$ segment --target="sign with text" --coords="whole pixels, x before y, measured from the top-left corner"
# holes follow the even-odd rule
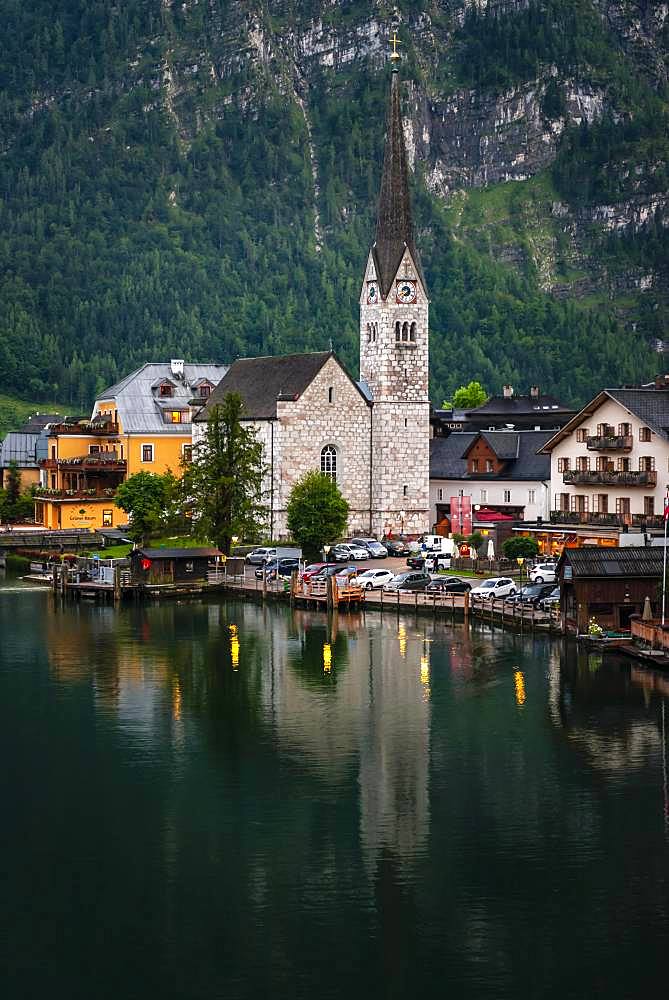
[[[451,524],[451,528],[452,532],[467,535],[472,534],[473,527],[472,522],[472,502],[470,496],[455,496],[450,498]]]

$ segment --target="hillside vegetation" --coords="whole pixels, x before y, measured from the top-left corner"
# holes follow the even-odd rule
[[[60,398],[69,409],[85,409],[95,393],[140,362],[176,356],[204,360],[334,346],[357,372],[357,304],[364,260],[373,234],[388,82],[386,35],[396,25],[403,40],[407,127],[415,157],[415,205],[421,250],[432,301],[431,392],[437,402],[474,377],[494,391],[504,382],[541,384],[571,402],[580,402],[600,386],[650,377],[662,363],[650,345],[665,336],[667,309],[667,26],[664,6],[647,0],[627,21],[620,4],[579,0],[489,3],[484,13],[460,1],[400,3],[400,22],[385,3],[272,0],[258,2],[129,0],[116,6],[99,0],[0,0],[4,44],[0,53],[0,390],[32,398]]]

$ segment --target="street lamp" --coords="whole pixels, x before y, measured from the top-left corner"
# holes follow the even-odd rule
[[[401,535],[405,534],[404,533],[404,522],[406,517],[406,513],[404,510],[400,510],[399,513],[400,522],[401,526]]]
[[[524,557],[517,557],[516,561],[519,567],[519,583],[522,589],[522,575],[523,565],[525,561]]]
[[[331,549],[331,546],[327,544],[323,546],[323,552],[325,557],[325,561],[327,564],[328,560],[328,556]]]

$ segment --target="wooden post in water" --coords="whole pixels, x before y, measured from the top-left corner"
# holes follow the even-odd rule
[[[291,574],[290,583],[290,604],[293,608],[295,601],[295,597],[297,589],[298,581],[298,574],[297,570],[293,570]]]
[[[262,585],[262,596],[263,602],[265,602],[267,593],[267,573],[263,564]]]
[[[52,589],[55,595],[58,588],[58,564],[54,562],[52,569]]]
[[[118,603],[121,598],[121,585],[120,566],[115,564],[113,572],[113,597],[114,603]]]

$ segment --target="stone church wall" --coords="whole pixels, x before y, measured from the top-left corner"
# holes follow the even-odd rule
[[[307,472],[320,469],[322,448],[333,444],[337,452],[337,483],[350,508],[348,534],[368,533],[370,528],[370,407],[336,360],[332,358],[326,363],[307,390],[294,402],[281,401],[277,405],[279,424],[275,431],[275,480],[276,530],[280,536],[286,533],[286,507],[292,486]],[[332,391],[332,403],[328,402],[330,387]],[[277,450],[277,437],[281,440]]]

